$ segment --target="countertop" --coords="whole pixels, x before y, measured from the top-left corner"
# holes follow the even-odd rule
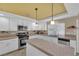
[[[27,41],[28,43],[29,44],[43,52],[50,56],[54,56],[52,55],[57,56],[73,56],[74,54],[74,48],[73,48],[69,46],[58,44],[53,43],[49,43],[49,42],[45,40],[41,40],[36,38],[37,39],[31,39]]]
[[[0,34],[0,41],[5,40],[7,40],[17,38],[16,34]]]
[[[76,40],[76,35],[53,35],[41,34],[44,36],[54,37],[61,38],[68,40]]]

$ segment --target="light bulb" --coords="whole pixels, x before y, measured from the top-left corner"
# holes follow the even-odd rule
[[[51,24],[55,24],[55,22],[53,21],[51,21]]]
[[[38,26],[38,24],[36,23],[32,23],[33,26]]]

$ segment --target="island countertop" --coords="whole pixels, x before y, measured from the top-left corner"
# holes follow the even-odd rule
[[[28,40],[28,44],[29,44],[41,51],[45,53],[50,56],[54,56],[52,55],[57,56],[73,56],[74,54],[74,48],[72,48],[72,47],[60,44],[56,45],[58,44],[53,43],[49,43],[49,42],[45,40],[41,40],[36,38],[37,39],[32,39]]]

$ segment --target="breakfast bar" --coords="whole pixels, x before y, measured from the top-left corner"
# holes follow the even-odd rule
[[[48,56],[46,55],[53,56],[73,56],[75,52],[74,53],[74,48],[72,47],[60,44],[51,43],[45,40],[34,38],[36,39],[30,39],[28,40],[27,49],[27,55],[30,56]]]

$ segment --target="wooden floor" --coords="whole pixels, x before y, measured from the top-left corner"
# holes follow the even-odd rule
[[[5,56],[26,56],[26,48],[18,50],[17,50],[13,52],[3,55]]]
[[[18,50],[17,50],[7,54],[3,55],[4,56],[26,56],[26,48]],[[78,52],[76,56],[79,56],[79,54]]]

